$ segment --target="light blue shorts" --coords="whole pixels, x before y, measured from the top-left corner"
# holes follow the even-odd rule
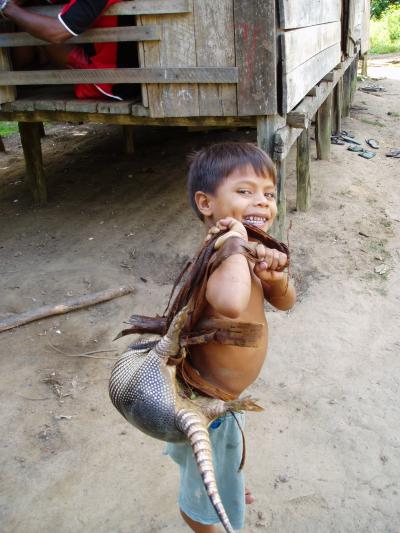
[[[228,414],[213,423],[214,429],[209,428],[210,439],[212,444],[213,460],[217,485],[221,499],[233,528],[238,530],[244,527],[245,503],[244,473],[238,471],[241,462],[243,446],[241,432],[232,414]],[[187,443],[168,443],[166,453],[180,466],[180,482],[179,505],[181,510],[193,520],[202,524],[210,525],[219,523],[219,519],[208,497],[195,461],[191,446]],[[240,426],[244,428],[244,413],[235,413]]]

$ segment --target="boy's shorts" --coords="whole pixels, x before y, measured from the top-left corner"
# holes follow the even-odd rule
[[[245,496],[244,477],[242,472],[238,472],[242,457],[243,446],[241,433],[235,418],[229,413],[223,417],[213,422],[214,430],[210,426],[209,431],[212,448],[215,473],[218,490],[223,504],[233,528],[238,530],[244,527],[245,503]],[[202,524],[210,525],[219,523],[219,519],[206,493],[190,444],[186,443],[167,443],[166,453],[180,466],[180,484],[179,505],[181,510],[193,520]],[[244,413],[234,413],[242,429],[244,426]]]

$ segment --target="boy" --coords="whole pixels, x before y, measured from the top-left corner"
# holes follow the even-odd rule
[[[207,306],[204,313],[205,317],[226,318],[240,321],[263,323],[262,339],[256,349],[210,343],[191,347],[189,362],[207,382],[237,398],[257,377],[266,357],[268,333],[264,310],[264,298],[277,309],[286,310],[291,308],[295,301],[295,290],[287,275],[281,271],[287,264],[287,255],[259,244],[257,248],[258,262],[251,262],[242,254],[231,255],[213,272],[208,281],[206,291]],[[191,205],[204,224],[208,233],[206,239],[222,230],[233,231],[235,236],[241,235],[244,240],[249,240],[243,222],[256,226],[266,232],[270,229],[277,213],[276,194],[276,175],[274,166],[267,154],[252,144],[227,142],[214,145],[200,151],[194,158],[189,169],[188,184]],[[210,431],[218,489],[223,503],[234,529],[243,528],[245,503],[251,503],[252,497],[248,491],[245,495],[243,476],[238,470],[241,458],[241,434],[235,419],[230,414],[212,424]],[[180,466],[180,511],[185,521],[195,533],[217,533],[219,520],[207,497],[189,445],[185,444],[169,444],[166,451]],[[237,415],[238,420],[243,421],[243,415]]]

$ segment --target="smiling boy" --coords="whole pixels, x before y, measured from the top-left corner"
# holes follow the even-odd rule
[[[233,398],[237,398],[258,376],[266,356],[268,341],[268,329],[264,309],[264,298],[277,309],[288,310],[295,304],[295,290],[284,269],[288,261],[286,254],[259,244],[257,248],[258,261],[252,262],[240,253],[231,254],[211,275],[207,284],[204,317],[225,318],[246,322],[257,322],[263,324],[263,333],[257,348],[223,345],[212,342],[191,347],[188,362],[205,381]],[[228,142],[216,144],[198,152],[191,163],[188,179],[189,196],[193,208],[204,224],[207,232],[206,238],[222,230],[230,231],[248,241],[248,235],[243,223],[255,226],[266,232],[270,229],[277,214],[276,193],[276,174],[274,166],[267,154],[253,144]],[[249,504],[252,498],[250,493],[245,494],[243,475],[238,470],[241,457],[241,433],[235,420],[230,414],[211,425],[210,431],[218,488],[225,508],[234,528],[239,529],[243,528],[245,501]],[[180,494],[179,503],[182,516],[191,529],[198,533],[216,533],[220,531],[217,525],[219,520],[207,497],[190,448],[187,444],[169,444],[168,453],[180,465]]]

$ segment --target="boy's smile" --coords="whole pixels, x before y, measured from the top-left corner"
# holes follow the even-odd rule
[[[251,165],[236,169],[227,176],[217,189],[214,194],[197,193],[196,201],[199,209],[204,216],[207,224],[212,225],[222,218],[231,217],[242,222],[256,226],[266,232],[272,225],[277,213],[276,194],[275,184],[269,175],[258,176]]]

